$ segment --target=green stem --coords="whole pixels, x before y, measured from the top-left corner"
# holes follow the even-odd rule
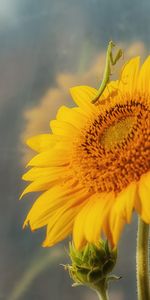
[[[97,292],[99,299],[100,300],[109,300],[107,291],[105,290],[102,291],[102,290],[98,291]]]
[[[137,243],[137,253],[136,257],[137,265],[137,284],[138,300],[145,300],[150,299],[150,295],[149,278],[149,269],[148,271],[149,265],[149,261],[148,254],[149,256],[148,250],[149,230],[149,225],[144,223],[139,217],[138,224]]]
[[[108,288],[107,283],[105,278],[104,281],[103,279],[100,283],[100,285],[96,290],[97,294],[99,298],[99,300],[109,300],[108,291],[107,286]]]

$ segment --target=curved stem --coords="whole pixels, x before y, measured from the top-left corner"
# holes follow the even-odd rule
[[[149,230],[149,225],[144,223],[139,217],[138,224],[137,243],[137,252],[136,256],[137,270],[137,284],[138,300],[143,300],[150,299],[150,295],[149,278],[149,269],[148,271],[149,265],[149,261],[148,254],[149,256],[148,250]]]

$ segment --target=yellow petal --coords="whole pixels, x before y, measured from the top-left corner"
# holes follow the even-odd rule
[[[58,149],[56,148],[53,149],[45,152],[43,152],[37,155],[29,162],[27,166],[45,167],[61,166],[69,164],[70,160],[70,155],[71,155],[69,147],[66,146],[66,147]]]
[[[54,136],[56,135],[46,134],[41,134],[37,136],[35,136],[27,140],[26,142],[29,147],[38,152],[46,151],[47,150],[52,148],[60,139],[61,138]]]
[[[118,195],[113,206],[111,211],[110,222],[110,226],[112,233],[114,244],[116,245],[120,236],[122,230],[125,223],[130,223],[133,209],[134,209],[136,197],[137,184],[134,182],[128,186],[128,187],[118,194]]]
[[[71,88],[70,91],[72,97],[76,104],[88,114],[88,116],[92,114],[94,112],[96,112],[96,106],[91,103],[91,102],[95,97],[97,94],[97,90],[91,87],[87,86],[78,86]]]
[[[72,110],[84,116],[85,118],[85,122],[89,116],[88,115],[85,111],[86,110],[81,109],[81,107],[80,107],[76,106],[78,107],[73,107]]]
[[[45,168],[47,167],[41,168],[43,167],[37,168],[39,167],[34,167],[32,168],[22,176],[22,179],[26,181],[35,181],[35,180],[49,176],[54,180],[55,179],[67,172],[67,173],[69,172],[68,168],[64,167],[51,167]]]
[[[70,179],[71,177],[71,173],[69,173],[65,172],[65,168],[63,173],[56,174],[51,176],[51,175],[43,177],[37,179],[26,187],[22,194],[21,193],[20,199],[26,194],[31,192],[35,192],[47,190],[52,186],[55,184],[63,182],[63,183]]]
[[[71,137],[76,135],[78,132],[77,128],[71,124],[69,123],[56,120],[52,120],[50,123],[50,126],[52,130],[53,134],[55,134],[59,136],[63,136],[71,138]]]
[[[75,219],[74,225],[73,228],[73,238],[74,244],[76,248],[76,249],[80,249],[85,245],[86,241],[84,231],[84,223],[86,219],[86,215],[87,215],[92,206],[92,202],[91,199],[87,199],[86,203]]]
[[[71,233],[73,225],[74,216],[75,210],[71,209],[62,214],[62,216],[59,215],[61,214],[56,214],[52,216],[50,225],[48,225],[47,230],[47,235],[45,240],[43,243],[43,247],[47,247],[52,246],[57,243],[64,239]]]
[[[120,238],[120,236],[124,227],[125,223],[126,223],[124,218],[121,216],[120,218],[116,218],[116,221],[112,232],[113,246],[116,246],[117,245]]]
[[[64,210],[63,211],[72,207],[76,207],[84,202],[87,196],[87,191],[79,187],[69,188],[71,189],[66,189],[65,186],[56,185],[49,190],[40,195],[33,205],[24,223],[24,227],[25,226],[29,223],[32,230],[42,227],[50,223],[52,216],[60,210]]]
[[[103,104],[103,101],[107,100],[112,97],[115,97],[118,93],[118,85],[119,81],[117,79],[116,81],[112,81],[109,83],[107,85],[105,89],[100,97],[100,102],[98,102]]]
[[[137,84],[139,69],[140,57],[135,57],[126,63],[123,67],[120,80],[119,83],[119,91],[124,93],[128,92],[127,93],[131,95],[135,92],[135,89],[137,89]]]
[[[108,240],[112,248],[114,247],[113,237],[112,234],[110,226],[110,221],[109,221],[111,213],[111,209],[108,213],[107,218],[104,219],[103,226],[103,232],[104,234]]]
[[[141,217],[146,223],[150,223],[150,172],[149,172],[145,174],[141,177],[139,184],[139,195],[141,203],[141,212],[140,210]]]
[[[86,203],[75,219],[73,230],[73,238],[75,246],[78,249],[82,248],[87,241],[90,242],[95,242],[99,239],[100,231],[102,227],[103,222],[113,202],[113,195],[107,194],[95,194],[88,199],[87,199]]]
[[[81,209],[81,205],[63,211],[62,209],[61,209],[51,217],[50,221],[47,227],[47,235],[43,245],[45,247],[51,246],[59,242],[64,239],[71,233],[73,226],[74,219],[76,215],[79,211]]]
[[[115,222],[116,217],[122,216],[127,221],[125,222],[130,223],[133,209],[134,209],[134,207],[136,196],[137,184],[134,182],[132,182],[128,187],[123,190],[118,194],[113,207],[112,216],[112,222],[111,224],[113,228],[113,221]]]
[[[73,109],[68,108],[64,106],[62,106],[59,110],[57,114],[57,120],[62,121],[63,121],[67,122],[71,124],[77,128],[79,129],[83,127],[87,119],[83,114],[78,112],[72,108]]]
[[[95,243],[99,240],[101,231],[102,229],[103,223],[111,207],[113,202],[114,202],[114,196],[112,193],[104,194],[106,193],[102,193],[100,194],[96,194],[92,197],[91,202],[92,200],[92,205],[86,215],[85,221],[84,224],[84,231],[85,237],[88,242]]]
[[[144,93],[149,94],[150,90],[150,56],[148,56],[148,57],[145,61],[141,68],[139,75],[138,84],[139,91]]]
[[[43,182],[43,180],[37,180],[28,185],[24,190],[20,197],[21,200],[22,198],[22,197],[28,193],[33,192],[43,191],[49,189],[51,186],[53,182],[52,183],[49,179],[49,182],[47,178],[47,181],[46,178]],[[56,182],[55,180],[54,183]]]

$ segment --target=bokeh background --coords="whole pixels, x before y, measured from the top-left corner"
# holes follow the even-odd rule
[[[135,55],[141,55],[142,59],[150,52],[150,0],[128,0],[124,1],[118,0],[12,0],[0,0],[0,200],[0,299],[5,300],[69,300],[73,299],[96,300],[95,294],[82,287],[72,288],[72,283],[68,275],[60,264],[68,261],[66,248],[68,243],[62,243],[51,249],[40,247],[45,235],[43,230],[32,233],[27,229],[22,231],[22,223],[36,196],[31,194],[19,202],[18,198],[25,185],[21,180],[21,176],[24,171],[25,164],[32,154],[24,143],[26,138],[39,133],[49,132],[49,120],[55,117],[56,111],[61,104],[73,105],[69,92],[69,87],[80,84],[89,84],[97,87],[102,78],[106,48],[110,38],[125,49],[124,60]],[[110,300],[136,300],[135,259],[136,229],[137,220],[135,215],[131,225],[126,227],[119,245],[119,255],[115,274],[123,276],[121,280],[112,284],[110,291]],[[114,72],[118,75],[121,67],[117,65]]]

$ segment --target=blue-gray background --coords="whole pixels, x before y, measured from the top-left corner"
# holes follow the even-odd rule
[[[44,237],[44,231],[39,231],[33,234],[28,230],[22,231],[22,224],[26,214],[36,196],[30,195],[21,202],[17,201],[24,186],[20,178],[29,152],[22,142],[26,136],[35,133],[48,131],[48,119],[54,117],[58,106],[62,103],[71,103],[68,92],[69,82],[79,84],[78,78],[82,78],[82,84],[97,82],[97,78],[93,79],[91,74],[99,75],[98,71],[103,65],[98,65],[93,61],[101,53],[103,53],[110,39],[123,44],[129,55],[140,54],[144,56],[150,51],[150,0],[128,0],[124,1],[118,0],[13,0],[0,0],[0,198],[0,299],[15,300],[56,300],[61,299],[68,300],[73,299],[96,300],[96,295],[84,288],[72,288],[70,279],[60,264],[67,262],[67,254],[64,255],[64,244],[60,244],[52,249],[41,248],[41,244]],[[135,263],[136,219],[135,217],[131,226],[127,226],[120,243],[120,248],[116,274],[123,276],[120,281],[112,284],[111,289],[110,300],[131,300],[136,299]],[[92,61],[97,71],[92,67]]]

